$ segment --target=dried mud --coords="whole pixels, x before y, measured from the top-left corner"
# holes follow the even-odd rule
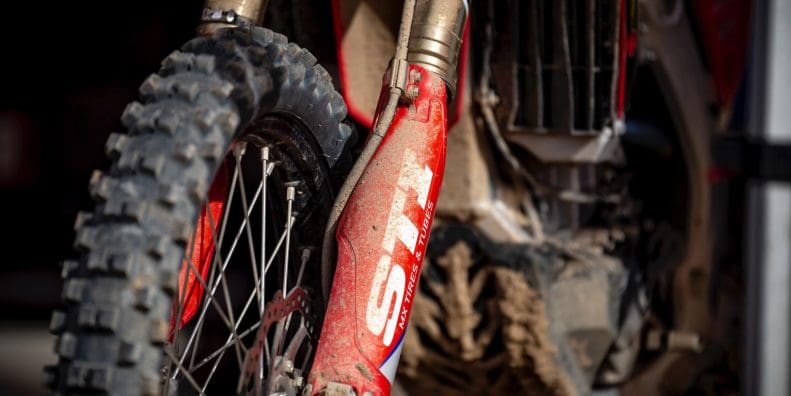
[[[541,295],[529,285],[523,274],[512,269],[491,265],[475,266],[472,250],[461,241],[449,248],[442,257],[427,263],[446,276],[421,278],[424,285],[413,306],[411,325],[407,333],[398,377],[408,394],[469,395],[500,394],[522,394],[564,396],[577,394],[558,363],[557,349],[549,335],[549,325]]]

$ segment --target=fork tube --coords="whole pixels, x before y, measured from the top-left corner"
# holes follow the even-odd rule
[[[262,23],[264,14],[268,4],[268,0],[205,0],[203,13],[201,19],[201,24],[198,29],[199,34],[203,35],[207,35],[212,33],[219,28],[232,26],[259,25]]]
[[[457,79],[457,68],[463,33],[468,13],[468,0],[417,0],[415,7],[415,11],[408,48],[407,60],[411,64],[416,64],[439,75],[448,87],[450,96],[455,94]]]

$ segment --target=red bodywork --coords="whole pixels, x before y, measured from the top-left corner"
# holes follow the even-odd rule
[[[391,127],[364,172],[339,221],[336,236],[338,244],[337,267],[322,331],[309,380],[315,392],[334,382],[352,385],[358,395],[368,392],[378,395],[389,395],[419,277],[444,170],[447,128],[446,87],[439,77],[413,64],[410,68],[411,75],[420,71],[419,96],[408,104],[400,104]]]
[[[195,231],[192,236],[193,240],[189,244],[188,256],[181,267],[178,280],[178,298],[174,302],[170,326],[171,337],[175,329],[175,317],[178,312],[178,303],[183,300],[184,302],[179,325],[181,327],[188,323],[197,312],[205,291],[203,286],[197,279],[194,272],[186,261],[190,260],[203,279],[207,279],[208,271],[214,258],[215,245],[212,236],[212,223],[216,229],[222,216],[228,192],[227,173],[227,164],[223,163],[216,175],[208,193],[207,203],[201,209]]]

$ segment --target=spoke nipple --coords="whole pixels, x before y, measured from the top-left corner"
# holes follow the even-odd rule
[[[238,158],[238,156],[242,156],[245,155],[247,142],[245,141],[238,141],[234,147],[235,154]]]
[[[261,160],[266,161],[270,160],[269,159],[269,147],[267,146],[261,148]]]
[[[287,359],[283,361],[283,368],[284,372],[291,374],[294,370],[294,365],[292,361]]]
[[[266,174],[267,176],[271,175],[272,172],[275,166],[275,163],[269,163],[269,165],[267,167]]]
[[[294,200],[296,191],[294,187],[292,186],[288,186],[290,187],[287,187],[286,195],[286,199],[290,201],[293,200]]]

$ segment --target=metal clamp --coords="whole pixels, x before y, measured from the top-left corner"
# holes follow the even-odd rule
[[[238,14],[237,14],[235,10],[226,10],[206,8],[202,12],[201,21],[203,23],[219,23],[228,24],[246,27],[253,25],[253,21]]]
[[[406,91],[407,83],[407,79],[409,72],[409,63],[405,60],[397,59],[393,59],[391,63],[391,67],[389,85],[390,87],[399,89],[402,93]]]

